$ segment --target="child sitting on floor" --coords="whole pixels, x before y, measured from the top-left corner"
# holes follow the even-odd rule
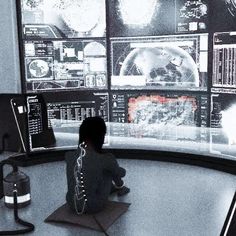
[[[79,135],[79,146],[76,152],[70,152],[66,155],[68,191],[66,196],[66,200],[71,209],[75,211],[78,214],[99,212],[103,209],[108,200],[110,193],[115,192],[120,196],[129,192],[129,188],[125,187],[122,179],[126,173],[125,169],[119,166],[117,161],[113,155],[109,153],[103,153],[102,148],[106,132],[106,126],[104,120],[99,117],[91,117],[85,119],[80,126]]]

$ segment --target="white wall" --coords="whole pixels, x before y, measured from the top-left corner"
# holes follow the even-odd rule
[[[18,39],[17,28],[16,11],[16,7],[15,0],[0,0],[0,93],[21,93],[20,70],[19,60]]]

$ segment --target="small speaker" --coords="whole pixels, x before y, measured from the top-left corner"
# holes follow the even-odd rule
[[[31,201],[30,186],[30,180],[28,176],[22,172],[18,171],[12,171],[5,177],[3,181],[4,191],[4,201],[6,206],[10,208],[14,208],[14,201],[13,192],[17,190],[17,204],[19,208],[25,207],[25,206],[29,205]]]

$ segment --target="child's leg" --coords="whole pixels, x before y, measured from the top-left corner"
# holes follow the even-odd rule
[[[113,178],[111,189],[111,193],[110,191],[111,194],[116,193],[117,193],[118,196],[122,196],[130,192],[130,189],[124,185],[124,181],[120,178],[115,178],[115,179]]]

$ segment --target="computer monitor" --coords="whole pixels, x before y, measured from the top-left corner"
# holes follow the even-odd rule
[[[26,140],[29,152],[76,148],[78,143],[78,129],[83,119],[90,116],[101,116],[107,125],[106,147],[111,148],[157,150],[192,153],[204,155],[210,155],[235,159],[236,151],[236,127],[234,119],[236,112],[236,51],[235,4],[231,1],[216,0],[213,4],[210,0],[191,1],[187,0],[138,0],[118,0],[58,1],[32,1],[18,0],[21,30],[22,84],[25,97],[27,131]],[[41,141],[41,131],[48,137],[49,141]]]

